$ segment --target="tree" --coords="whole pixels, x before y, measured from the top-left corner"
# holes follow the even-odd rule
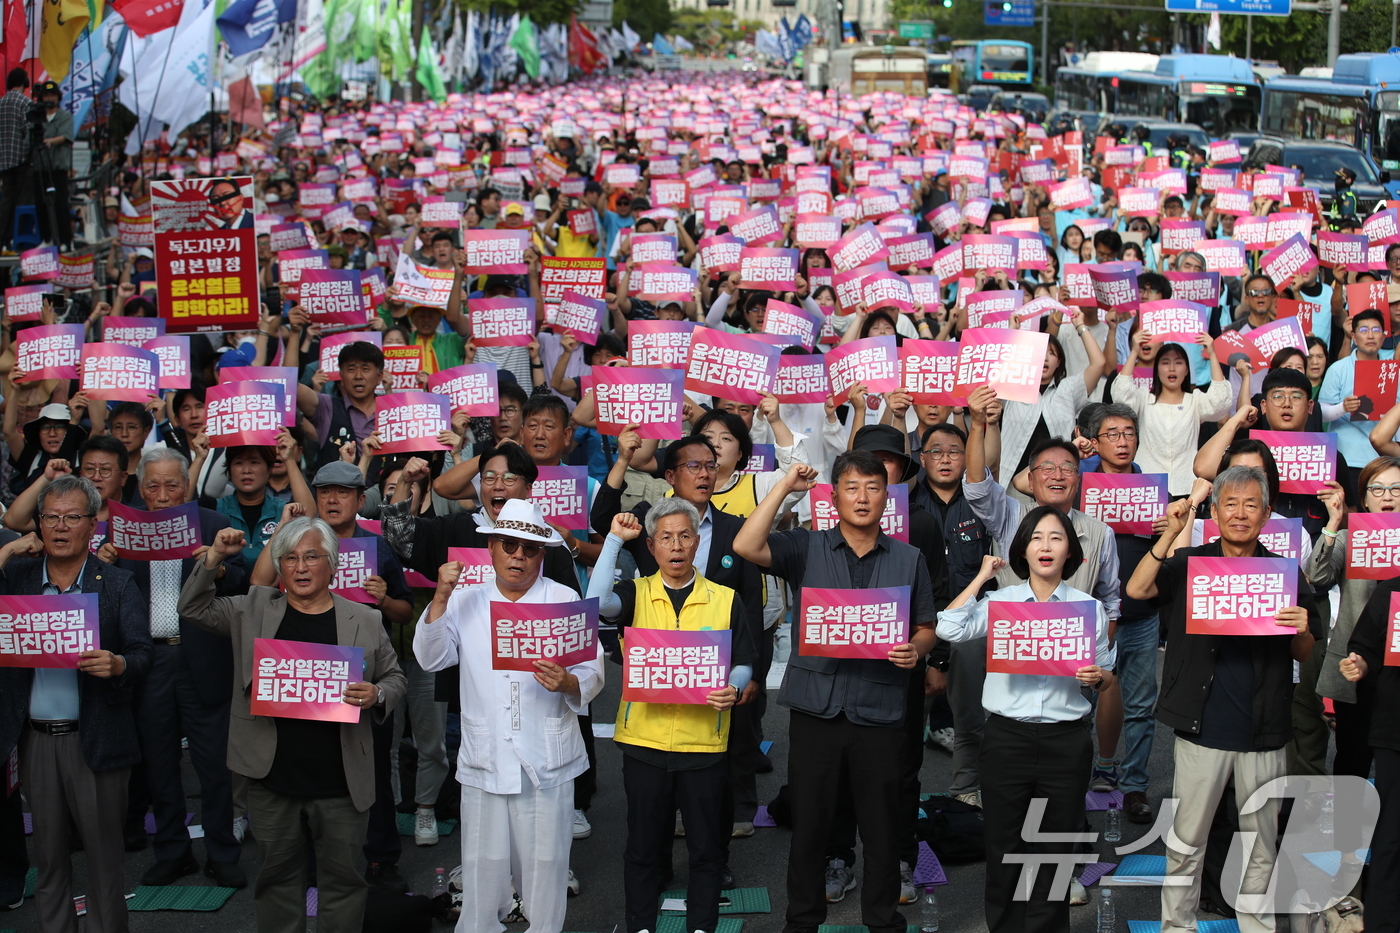
[[[1391,3],[1380,0],[1351,0],[1348,11],[1341,16],[1340,49],[1346,52],[1383,52],[1390,46],[1392,7]]]
[[[1290,72],[1296,73],[1300,67],[1326,62],[1326,17],[1314,12],[1296,12],[1287,17],[1253,16],[1252,28],[1246,16],[1222,16],[1221,33],[1222,51],[1244,56],[1246,45],[1246,31],[1252,31],[1250,46],[1252,58],[1256,60],[1274,60]]]
[[[529,14],[533,22],[540,25],[568,22],[570,16],[580,5],[579,0],[457,0],[457,4],[465,11],[474,10],[486,15],[493,10],[508,17],[513,13]],[[430,14],[429,19],[433,18],[437,14]]]
[[[625,19],[642,38],[642,42],[650,42],[653,35],[657,33],[665,34],[671,32],[672,13],[668,0],[614,0],[613,9],[613,25],[618,28]],[[523,0],[528,4],[535,0]]]

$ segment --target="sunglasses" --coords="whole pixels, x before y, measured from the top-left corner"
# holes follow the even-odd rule
[[[523,556],[527,559],[531,559],[539,555],[543,549],[543,545],[525,543],[515,539],[495,536],[493,538],[502,548],[507,555],[513,555],[519,550],[523,551]]]

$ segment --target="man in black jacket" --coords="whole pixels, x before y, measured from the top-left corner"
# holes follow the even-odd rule
[[[1244,804],[1257,789],[1287,772],[1285,747],[1292,736],[1293,661],[1307,659],[1323,626],[1305,577],[1295,566],[1298,604],[1278,609],[1274,616],[1279,634],[1241,635],[1191,634],[1186,630],[1188,601],[1202,600],[1217,613],[1214,597],[1192,594],[1190,557],[1277,558],[1259,543],[1259,535],[1270,513],[1268,477],[1256,467],[1230,467],[1216,478],[1212,492],[1212,517],[1219,524],[1221,539],[1205,546],[1179,549],[1169,558],[1163,558],[1164,544],[1155,544],[1128,582],[1126,596],[1142,600],[1156,599],[1167,624],[1167,647],[1155,718],[1176,731],[1174,797],[1178,802],[1172,831],[1189,851],[1168,847],[1168,880],[1162,890],[1163,930],[1194,930],[1205,845],[1218,800],[1233,776],[1241,832],[1256,834],[1240,888],[1242,894],[1263,894],[1269,885],[1275,859],[1279,803],[1276,797],[1248,814]],[[1190,519],[1190,502],[1184,498],[1170,505],[1163,541],[1173,541]],[[1253,904],[1254,910],[1240,911],[1241,931],[1273,930],[1273,917]],[[1252,599],[1261,595],[1253,591],[1242,595]]]
[[[34,845],[38,871],[36,890],[41,930],[76,930],[71,897],[70,826],[76,826],[87,856],[87,928],[98,932],[127,930],[122,830],[130,769],[142,758],[132,706],[133,692],[150,666],[152,648],[145,605],[129,572],[90,559],[88,550],[101,498],[89,480],[64,475],[48,485],[38,504],[40,536],[30,534],[0,548],[0,590],[6,597],[97,593],[101,649],[81,652],[78,669],[0,668],[0,756],[20,745],[21,778],[34,819]]]

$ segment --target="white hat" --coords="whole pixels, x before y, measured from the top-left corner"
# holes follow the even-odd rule
[[[484,533],[552,546],[562,546],[564,541],[557,531],[546,522],[538,505],[530,500],[510,499],[503,505],[494,523],[482,511],[475,513],[473,517],[477,525]]]

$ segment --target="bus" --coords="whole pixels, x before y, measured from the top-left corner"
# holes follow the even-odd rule
[[[954,67],[952,57],[944,53],[928,52],[927,57],[927,78],[929,88],[953,89],[953,79]]]
[[[1159,58],[1156,54],[1129,52],[1095,51],[1090,53],[1078,64],[1060,67],[1056,73],[1054,87],[1055,111],[1071,114],[1082,119],[1117,112],[1117,78],[1125,71],[1155,71]]]
[[[1220,137],[1232,130],[1254,131],[1258,125],[1262,96],[1260,86],[1248,61],[1230,56],[1194,54],[1161,56],[1154,71],[1126,71],[1118,76],[1117,115],[1155,117],[1168,121],[1196,124],[1213,137]]]
[[[1286,139],[1339,140],[1366,152],[1381,169],[1400,172],[1400,55],[1389,53],[1356,53],[1339,56],[1330,77],[1279,76],[1265,84],[1260,127],[1264,133]]]
[[[958,78],[957,93],[964,93],[971,84],[1017,85],[1026,86],[1031,85],[1034,72],[1033,50],[1029,42],[1004,40],[956,40],[951,43],[951,56],[957,68]]]
[[[927,97],[928,79],[928,61],[926,52],[919,48],[886,46],[882,48],[867,47],[839,47],[831,52],[829,85],[844,93],[857,96],[877,92],[893,92],[923,98]]]

